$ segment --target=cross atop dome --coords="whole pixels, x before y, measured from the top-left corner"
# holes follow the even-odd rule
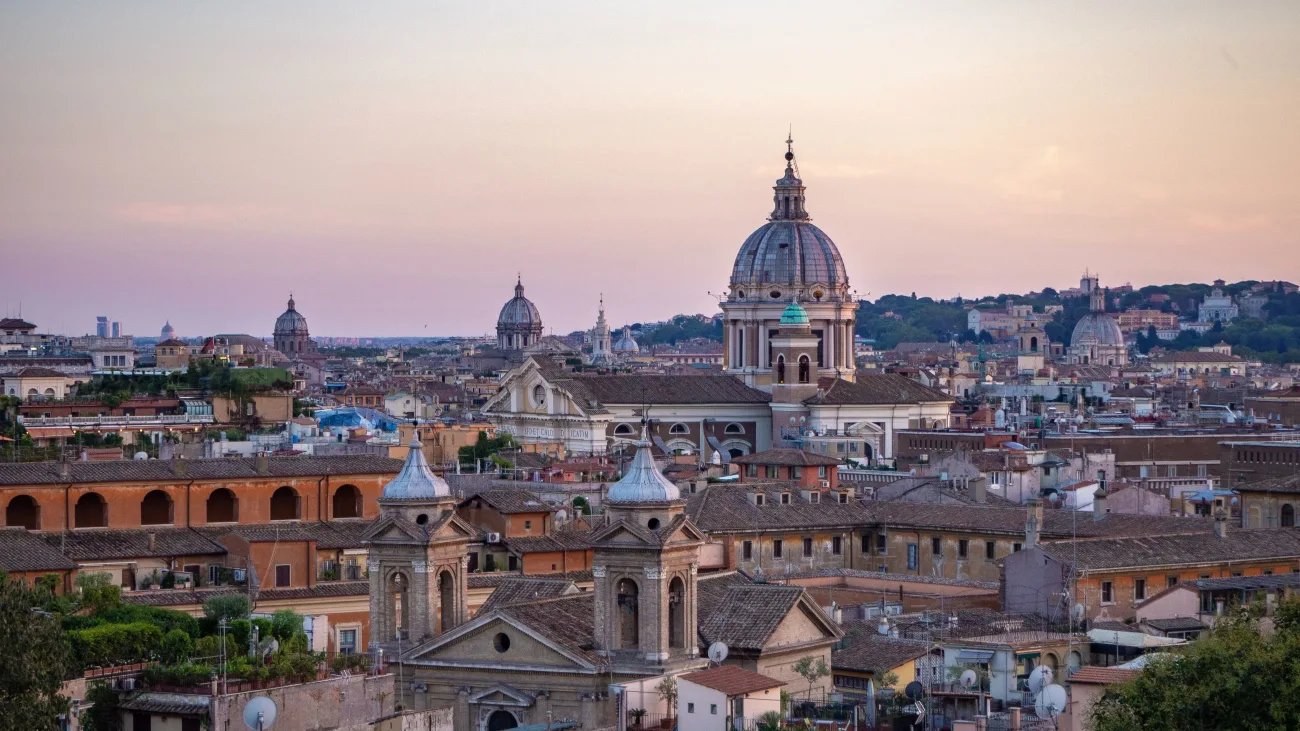
[[[800,179],[793,151],[792,129],[790,134],[787,138],[786,166],[783,177],[776,181],[774,198],[775,204],[774,212],[768,218],[772,221],[786,220],[793,221],[806,221],[810,220],[805,208],[805,189]]]

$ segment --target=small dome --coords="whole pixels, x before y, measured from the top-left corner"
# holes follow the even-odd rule
[[[531,300],[527,299],[524,295],[524,289],[521,282],[516,285],[515,296],[506,303],[500,312],[498,320],[498,326],[541,326],[541,318],[538,310]]]
[[[781,326],[805,326],[811,324],[806,310],[796,301],[792,301],[785,309],[781,315],[780,322]]]
[[[175,338],[175,331],[168,320],[162,329],[160,335],[160,340],[163,341],[170,340]]]
[[[635,354],[640,352],[640,347],[631,334],[630,328],[624,327],[619,339],[613,346],[614,352],[625,354]]]
[[[432,500],[451,496],[448,484],[430,470],[422,451],[422,445],[417,436],[411,443],[405,463],[398,475],[383,488],[382,498],[386,500]]]
[[[305,336],[309,334],[306,319],[295,309],[295,302],[291,295],[288,302],[286,311],[277,318],[274,329],[274,336]]]
[[[1115,320],[1108,314],[1104,312],[1092,312],[1080,319],[1072,332],[1071,339],[1071,345],[1077,345],[1088,343],[1093,343],[1104,346],[1124,346],[1124,336]]]
[[[680,490],[657,469],[651,454],[650,443],[643,429],[642,439],[637,443],[638,451],[626,474],[610,488],[606,500],[616,503],[665,502],[680,499]]]

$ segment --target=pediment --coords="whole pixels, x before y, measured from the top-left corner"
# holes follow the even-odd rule
[[[420,527],[398,516],[389,515],[379,517],[362,535],[360,540],[364,543],[413,543],[424,544],[428,542],[428,537]]]
[[[504,705],[508,706],[531,707],[535,702],[535,696],[519,690],[505,684],[498,684],[469,696],[468,701],[473,704]]]
[[[596,532],[592,537],[592,543],[607,543],[646,546],[657,546],[661,545],[656,535],[641,527],[623,520],[619,520]]]
[[[431,540],[462,539],[477,539],[478,531],[471,525],[453,513],[445,520],[437,525],[431,536]]]
[[[663,536],[663,543],[666,545],[703,542],[707,540],[707,536],[692,522],[684,517],[677,525],[670,525],[670,531]]]
[[[529,626],[512,616],[496,611],[492,611],[452,630],[410,651],[403,656],[403,662],[434,667],[477,668],[497,671],[508,668],[526,672],[531,668],[541,672],[593,670],[596,666],[586,659],[574,654],[546,636],[544,632]],[[500,651],[499,634],[508,635],[510,644],[506,651]],[[509,686],[499,685],[493,687],[506,698],[511,696],[503,690]]]

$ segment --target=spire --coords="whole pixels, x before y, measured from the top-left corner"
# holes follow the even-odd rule
[[[641,437],[635,444],[637,452],[625,475],[609,489],[606,500],[614,503],[667,502],[680,499],[680,490],[661,473],[655,464],[651,452],[652,443],[649,434],[648,421],[643,421]]]
[[[784,176],[776,182],[774,199],[775,205],[774,210],[768,220],[780,220],[807,221],[809,217],[805,208],[805,189],[800,179],[793,149],[792,129],[786,140],[787,150],[785,154],[786,164]]]
[[[287,305],[287,309],[291,311],[295,310],[295,301],[293,297],[292,293],[290,293]]]
[[[515,297],[523,297],[524,293],[524,289],[521,278],[521,274],[517,274],[517,283],[515,289]]]

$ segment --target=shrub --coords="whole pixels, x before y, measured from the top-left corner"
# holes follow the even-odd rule
[[[252,622],[247,619],[237,619],[230,623],[230,627],[227,636],[227,643],[233,643],[233,647],[228,644],[228,652],[232,654],[246,652],[248,645],[252,630]]]
[[[123,624],[141,622],[148,622],[158,627],[164,634],[173,630],[181,630],[194,639],[200,635],[199,621],[186,613],[154,607],[123,604],[93,616],[105,623]]]
[[[72,651],[74,666],[83,669],[95,666],[106,666],[136,662],[148,659],[158,649],[163,637],[162,631],[155,625],[143,622],[127,624],[108,624],[66,633]]]
[[[369,656],[361,654],[350,653],[352,654],[336,654],[331,663],[331,669],[335,672],[341,672],[345,670],[352,672],[364,672],[369,670],[371,663]]]
[[[169,663],[178,663],[188,660],[194,652],[195,646],[191,637],[182,630],[177,629],[167,632],[163,637],[159,649],[163,661]]]
[[[252,664],[246,656],[239,655],[234,657],[227,663],[226,670],[227,674],[230,678],[249,679],[253,676],[254,669]]]
[[[213,597],[207,600],[204,605],[204,613],[206,617],[216,620],[224,619],[231,620],[246,619],[251,611],[250,601],[246,595],[237,594]]]
[[[76,586],[80,590],[82,606],[90,608],[94,614],[120,605],[121,599],[121,587],[112,584],[112,575],[106,572],[82,573],[76,578]]]
[[[303,634],[303,617],[291,609],[282,609],[275,612],[271,619],[271,634],[283,644],[298,634]]]
[[[212,658],[220,656],[221,652],[221,637],[218,635],[209,635],[199,638],[194,644],[194,656],[198,658]],[[229,637],[226,642],[230,642]]]

